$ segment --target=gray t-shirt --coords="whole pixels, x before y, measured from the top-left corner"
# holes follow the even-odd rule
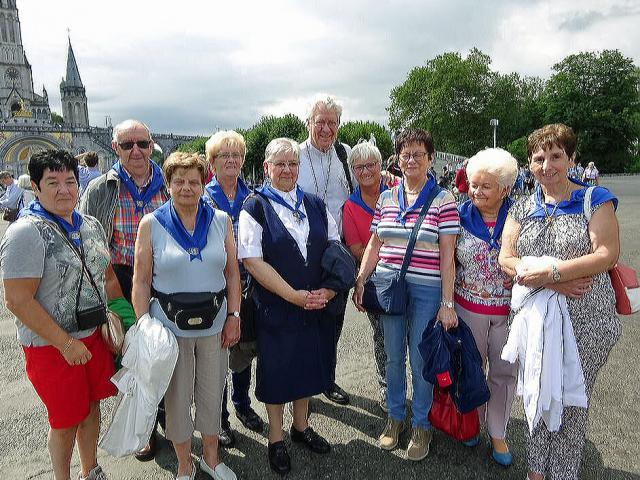
[[[35,297],[55,322],[75,338],[83,338],[92,334],[96,329],[78,331],[75,315],[75,306],[82,268],[79,259],[54,225],[38,216],[27,216],[19,219],[9,226],[0,244],[0,276],[4,279],[39,278],[40,282]],[[110,256],[103,228],[94,217],[83,215],[84,220],[80,229],[85,255],[86,263],[102,296],[102,300],[106,300],[105,283],[105,272],[110,260]],[[50,344],[24,325],[20,320],[16,317],[17,337],[21,344],[27,346],[42,346]],[[80,295],[79,310],[97,306],[99,302],[87,276],[85,274]]]

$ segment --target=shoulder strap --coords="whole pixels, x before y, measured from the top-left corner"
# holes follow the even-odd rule
[[[349,169],[346,150],[340,142],[336,140],[334,147],[336,151],[337,155],[339,159],[342,164],[349,189],[350,194],[353,193],[354,189]]]
[[[433,201],[442,190],[443,189],[436,184],[432,189],[423,206],[419,216],[412,230],[407,246],[400,273],[400,279],[402,280],[406,274],[408,267],[417,239],[418,232],[428,212]]]
[[[584,197],[583,206],[583,213],[587,220],[588,224],[590,220],[592,215],[591,202],[592,193],[595,188],[594,186],[591,186],[586,189]]]

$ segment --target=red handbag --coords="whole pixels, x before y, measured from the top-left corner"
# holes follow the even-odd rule
[[[636,271],[629,266],[619,263],[609,272],[616,299],[616,312],[621,315],[630,315],[640,310],[640,286]]]
[[[460,413],[456,407],[447,389],[442,389],[435,385],[433,402],[429,416],[429,420],[433,427],[453,438],[460,441],[465,441],[470,440],[479,435],[480,429],[480,424],[477,409],[465,414]]]

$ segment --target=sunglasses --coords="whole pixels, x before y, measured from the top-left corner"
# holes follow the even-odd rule
[[[119,143],[118,142],[118,146],[122,149],[126,151],[133,149],[134,145],[137,145],[139,149],[146,149],[150,146],[151,142],[151,140],[141,140],[139,141],[130,141]]]

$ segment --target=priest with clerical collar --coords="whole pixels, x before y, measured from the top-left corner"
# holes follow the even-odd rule
[[[337,136],[343,109],[334,97],[329,96],[320,98],[312,104],[306,120],[309,136],[300,146],[300,165],[298,183],[304,192],[315,194],[325,202],[328,210],[336,220],[340,229],[342,214],[341,208],[353,190],[353,182],[350,175],[347,160],[351,150],[350,146],[337,142]],[[339,404],[347,404],[349,400],[349,395],[335,383],[331,388],[324,393],[328,399]],[[343,313],[337,317],[336,346],[340,337],[344,320],[344,311],[346,304],[346,297],[343,302]]]

